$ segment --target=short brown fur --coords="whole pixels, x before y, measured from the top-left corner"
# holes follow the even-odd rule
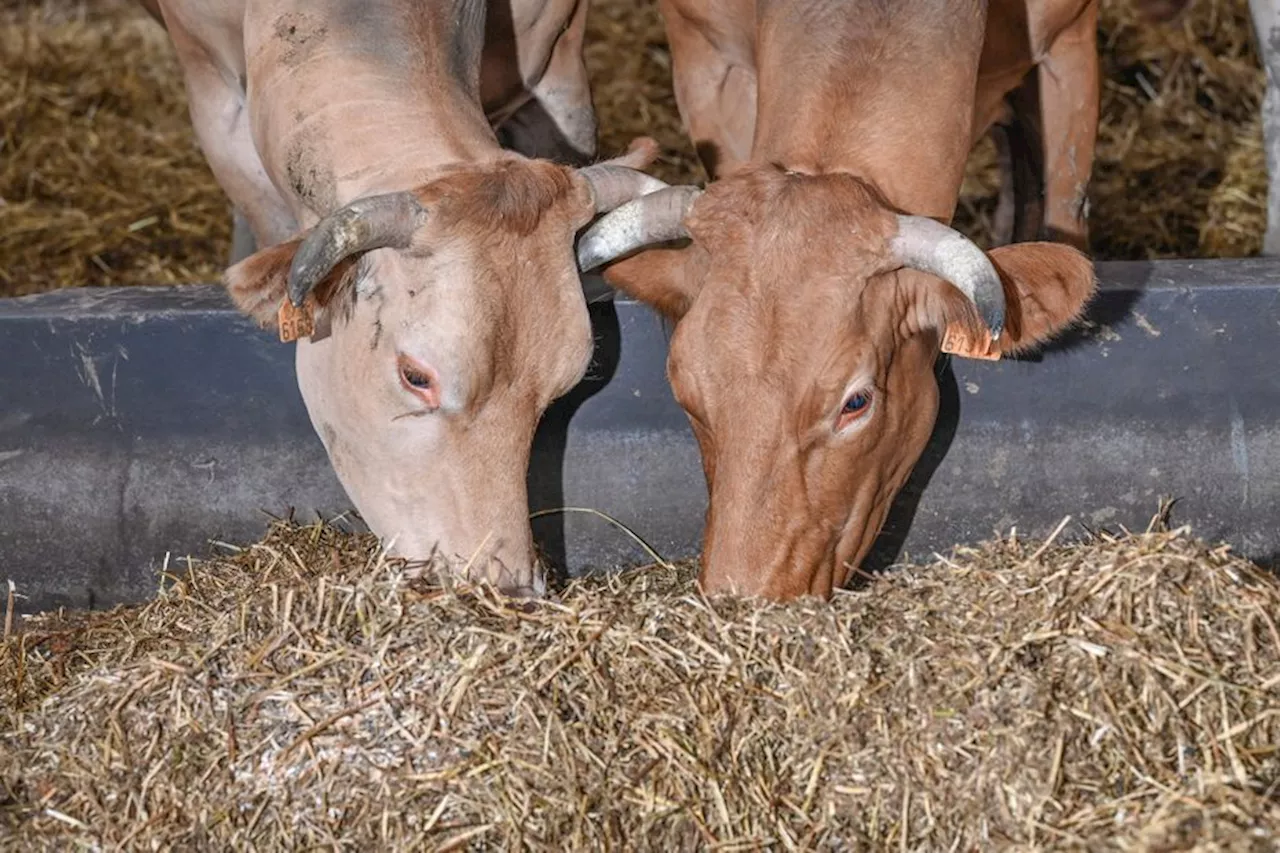
[[[746,3],[729,0],[664,0],[681,106],[699,149],[719,152],[718,175],[684,220],[692,239],[688,248],[647,251],[607,268],[607,279],[676,320],[668,364],[669,380],[699,442],[710,495],[700,581],[705,589],[781,598],[827,594],[845,583],[868,552],[896,495],[924,450],[936,418],[939,391],[933,374],[941,330],[958,325],[975,336],[982,325],[972,302],[947,282],[901,266],[890,251],[900,212],[950,220],[976,124],[986,5],[968,0],[907,0],[889,7],[875,0]],[[1024,243],[988,253],[1006,290],[1007,322],[997,346],[1006,353],[1028,348],[1056,334],[1075,318],[1095,287],[1091,263],[1067,244]],[[751,77],[752,142],[748,148],[724,119],[742,88],[719,85],[733,75]],[[751,151],[737,162],[731,152]]]
[[[445,174],[421,190],[422,199],[440,219],[441,226],[447,229],[476,226],[483,223],[520,237],[528,236],[537,228],[544,214],[558,203],[580,191],[565,170],[547,162],[505,160],[483,169],[469,169]],[[590,198],[579,198],[584,214],[589,215]]]

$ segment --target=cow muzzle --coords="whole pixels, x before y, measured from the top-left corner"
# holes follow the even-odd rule
[[[546,593],[546,572],[537,559],[527,535],[517,531],[505,535],[491,530],[469,551],[456,548],[457,539],[453,537],[442,539],[427,535],[383,536],[388,557],[405,559],[408,576],[414,578],[446,577],[471,583],[489,583],[505,595],[518,598],[541,597]],[[455,544],[453,551],[446,551],[440,542],[452,540]]]

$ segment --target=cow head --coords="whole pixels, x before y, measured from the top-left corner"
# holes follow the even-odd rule
[[[785,598],[806,594],[829,596],[867,553],[897,492],[922,454],[937,417],[938,391],[933,368],[945,329],[1009,351],[1044,341],[1074,319],[1094,289],[1092,266],[1079,251],[1057,244],[1025,243],[986,252],[937,220],[896,214],[867,184],[848,174],[802,175],[752,166],[710,186],[706,192],[676,186],[630,203],[594,224],[578,243],[584,269],[653,244],[691,237],[686,248],[654,248],[609,267],[606,280],[676,320],[668,358],[668,377],[700,445],[710,495],[701,578],[704,589]]]
[[[316,336],[299,342],[296,356],[298,380],[311,420],[347,493],[371,529],[387,542],[391,554],[414,559],[451,559],[512,594],[541,592],[528,519],[526,476],[534,430],[546,407],[582,379],[593,351],[593,337],[573,251],[575,233],[596,215],[663,184],[640,172],[607,163],[578,170],[510,155],[489,164],[450,167],[415,189],[356,200],[328,216],[298,238],[259,252],[228,270],[225,281],[237,306],[264,324],[273,322],[282,302],[319,304]]]

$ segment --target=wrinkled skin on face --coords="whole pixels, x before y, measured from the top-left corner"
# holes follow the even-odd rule
[[[389,553],[416,559],[442,557],[512,594],[542,594],[528,521],[525,479],[534,430],[547,405],[582,379],[593,350],[591,329],[572,250],[574,235],[594,214],[590,190],[575,172],[549,163],[512,158],[485,166],[451,168],[416,191],[426,216],[408,249],[376,249],[340,267],[315,291],[323,306],[315,340],[298,342],[297,371],[304,400],[344,488],[371,529],[390,544]],[[262,251],[228,271],[226,283],[241,309],[270,325],[285,294],[285,281],[298,246],[297,240]]]
[[[704,590],[784,599],[809,594],[825,597],[844,584],[871,546],[894,498],[922,453],[935,423],[939,393],[933,372],[941,330],[955,323],[973,337],[983,333],[972,303],[950,284],[925,273],[899,268],[886,256],[894,228],[892,213],[868,186],[848,174],[801,175],[752,165],[710,186],[686,220],[693,242],[685,249],[655,249],[611,266],[606,279],[677,321],[669,352],[668,372],[676,398],[686,411],[701,449],[710,497],[700,580]],[[1003,281],[1008,314],[999,347],[1010,352],[1048,338],[1074,319],[1094,289],[1093,267],[1081,253],[1062,244],[1022,243],[988,253]]]

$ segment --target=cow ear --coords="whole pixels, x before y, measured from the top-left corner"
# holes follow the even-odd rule
[[[223,276],[223,281],[235,306],[265,328],[274,324],[281,305],[286,298],[286,285],[293,258],[302,241],[297,239],[261,250],[227,269]]]
[[[604,269],[603,276],[610,286],[648,305],[673,322],[679,321],[689,309],[701,288],[702,273],[705,269],[705,253],[695,245],[680,249],[662,248],[650,249],[611,264]]]
[[[1001,352],[1010,353],[1031,348],[1056,336],[1077,320],[1097,288],[1093,264],[1088,257],[1073,247],[1056,243],[1030,242],[1008,245],[994,249],[988,254],[1003,282],[1006,301],[1005,330],[999,341]]]
[[[1004,328],[998,343],[999,352],[1007,354],[1031,348],[1061,333],[1078,318],[1096,287],[1093,265],[1086,256],[1074,248],[1061,244],[1040,242],[1012,244],[991,250],[988,255],[1002,282],[1005,300]],[[960,348],[948,351],[965,354],[973,342],[988,340],[986,327],[973,303],[956,288],[936,277],[928,275],[928,283],[921,287],[912,284],[911,308],[906,318],[908,335],[925,329],[946,332]],[[995,356],[995,349],[988,349],[980,357]],[[909,269],[897,274],[919,275]]]
[[[223,276],[224,285],[237,308],[257,322],[263,328],[274,326],[277,322],[279,309],[287,297],[287,282],[293,258],[303,240],[295,239],[257,252],[227,269]],[[317,305],[328,305],[354,268],[357,256],[342,259],[333,269],[312,291]]]

